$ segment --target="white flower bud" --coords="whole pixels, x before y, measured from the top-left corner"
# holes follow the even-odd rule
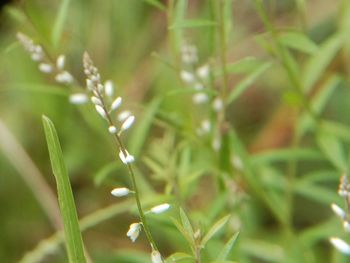
[[[155,214],[159,214],[164,212],[170,208],[170,204],[166,203],[163,204],[159,205],[158,205],[154,207],[151,208],[150,211]]]
[[[112,81],[111,80],[107,80],[104,85],[105,85],[105,93],[108,97],[112,97],[114,93],[114,86]]]
[[[125,120],[121,126],[121,131],[124,131],[130,128],[134,122],[135,121],[135,117],[132,115],[130,116]]]
[[[350,245],[341,239],[335,237],[331,237],[333,238],[330,238],[330,241],[335,248],[339,251],[344,254],[350,255]]]
[[[83,104],[87,102],[88,100],[88,96],[86,94],[82,93],[78,93],[70,95],[69,99],[70,103],[75,104]]]
[[[44,73],[50,73],[54,70],[53,69],[52,65],[51,65],[47,63],[40,63],[39,66],[39,70]]]
[[[34,61],[38,61],[42,60],[43,56],[43,54],[39,53],[32,53],[31,55],[31,59]]]
[[[207,94],[202,92],[195,94],[192,99],[194,100],[192,101],[196,104],[201,104],[207,102],[209,98]]]
[[[190,72],[183,70],[180,72],[180,76],[182,80],[186,83],[191,83],[195,81],[195,76]]]
[[[98,97],[92,96],[91,99],[91,101],[93,104],[102,106],[102,102],[101,101]]]
[[[111,192],[112,195],[116,197],[122,197],[127,195],[131,192],[130,191],[128,188],[122,187],[124,188],[114,188]]]
[[[345,232],[350,233],[350,225],[349,221],[344,221],[343,223],[343,227],[345,231]]]
[[[336,215],[342,219],[345,219],[346,215],[346,212],[336,204],[334,203],[332,203],[331,206],[331,208]]]
[[[63,55],[58,56],[57,60],[56,61],[56,65],[57,69],[62,70],[64,69],[65,63],[65,55],[61,54]]]
[[[73,82],[73,78],[71,74],[69,72],[65,71],[62,72],[56,75],[55,80],[60,83],[67,84],[69,84]]]
[[[217,96],[213,102],[213,108],[215,111],[216,112],[220,112],[223,108],[223,102],[221,98],[218,97]]]
[[[109,126],[109,128],[108,129],[111,134],[115,134],[117,132],[117,128],[114,126]]]
[[[132,242],[136,242],[135,241],[138,237],[141,230],[141,223],[132,223],[129,227],[129,229],[126,235],[130,238]]]
[[[133,162],[135,161],[134,156],[130,155],[126,150],[126,156],[124,156],[124,154],[122,150],[120,150],[119,155],[119,156],[121,160],[124,164],[128,164]]]
[[[91,91],[94,90],[94,84],[92,80],[90,79],[86,79],[86,83],[87,89]]]
[[[119,113],[117,119],[118,117],[118,121],[122,122],[128,118],[131,114],[131,112],[126,110],[127,111],[121,111],[123,112]]]
[[[205,79],[209,76],[209,65],[206,64],[202,66],[197,69],[197,74],[200,78]]]
[[[121,97],[117,97],[112,103],[111,106],[111,110],[115,110],[120,106],[122,102],[122,98]]]
[[[107,116],[105,110],[99,105],[95,105],[96,111],[98,112],[101,117],[106,118]]]
[[[153,250],[151,254],[151,257],[152,263],[163,263],[163,261],[160,253],[158,252],[160,251],[154,250]]]

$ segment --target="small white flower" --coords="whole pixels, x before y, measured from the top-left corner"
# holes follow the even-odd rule
[[[341,207],[340,208],[337,204],[333,203],[331,204],[331,208],[336,215],[342,219],[345,219],[346,215],[346,213]]]
[[[53,68],[51,64],[45,63],[40,63],[39,66],[39,70],[44,73],[51,73],[53,70]]]
[[[155,214],[159,214],[164,212],[170,208],[170,204],[166,203],[163,204],[159,205],[158,205],[154,207],[151,208],[150,211]]]
[[[210,65],[206,64],[202,66],[197,69],[197,74],[200,78],[205,79],[209,76],[209,66]]]
[[[130,238],[132,242],[136,242],[135,241],[138,237],[141,230],[141,223],[132,223],[129,227],[129,229],[126,235]]]
[[[43,54],[36,53],[32,53],[31,55],[31,59],[34,61],[39,61],[43,58]]]
[[[62,70],[64,69],[65,63],[65,55],[61,54],[60,57],[59,55],[56,61],[56,65],[57,69]]]
[[[215,151],[219,151],[221,147],[221,141],[220,137],[216,136],[213,140],[212,142],[212,146]]]
[[[186,83],[193,83],[195,80],[195,76],[190,72],[183,70],[180,72],[180,76],[182,80]]]
[[[115,110],[120,106],[122,102],[122,98],[121,97],[117,97],[112,103],[111,106],[111,110]]]
[[[124,111],[121,111],[123,112],[119,113],[117,119],[118,117],[118,121],[122,122],[126,120],[131,114],[131,112],[127,110]]]
[[[200,136],[202,136],[210,132],[211,128],[211,124],[209,120],[207,119],[206,119],[202,121],[199,128],[197,130],[197,134]]]
[[[160,253],[158,252],[160,251],[154,250],[153,250],[151,254],[151,257],[152,263],[163,263],[163,261]]]
[[[349,221],[343,221],[343,227],[345,231],[345,232],[350,233],[350,225]]]
[[[341,197],[346,198],[349,196],[349,191],[348,190],[340,189],[339,188],[338,193]]]
[[[94,84],[91,79],[86,79],[86,83],[87,89],[91,91],[94,90]]]
[[[91,101],[93,104],[102,106],[102,102],[101,101],[98,97],[92,96],[91,99]]]
[[[217,96],[213,102],[213,108],[216,112],[220,112],[223,108],[223,102],[221,98],[218,97]]]
[[[116,197],[122,197],[128,195],[130,193],[130,189],[123,187],[121,188],[114,188],[111,192],[112,195]]]
[[[103,85],[99,83],[97,86],[97,88],[98,92],[102,93],[104,89],[104,85]]]
[[[114,126],[109,126],[109,128],[108,129],[111,134],[115,134],[117,132],[117,128]]]
[[[112,81],[111,80],[107,80],[104,85],[105,85],[105,93],[108,97],[112,97],[114,93],[114,86]]]
[[[132,115],[130,116],[125,120],[121,126],[121,131],[124,131],[130,128],[134,122],[135,121],[135,117]]]
[[[330,241],[335,248],[342,253],[349,255],[350,255],[350,245],[341,239],[335,237],[331,237],[333,238],[330,238]]]
[[[201,104],[207,102],[209,98],[207,94],[202,92],[198,93],[192,96],[194,97],[192,98],[194,103],[197,104]]]
[[[73,82],[73,78],[71,74],[69,72],[65,71],[62,72],[56,75],[55,80],[60,83],[67,84],[69,84]]]
[[[97,112],[98,112],[101,117],[106,118],[107,116],[105,110],[99,105],[95,105],[95,108]]]
[[[88,100],[88,96],[86,94],[82,93],[78,93],[70,95],[69,99],[70,103],[75,104],[83,104],[87,102]]]
[[[235,168],[239,170],[243,170],[244,168],[243,162],[242,161],[240,157],[236,155],[233,155],[231,159],[232,164]]]
[[[201,127],[202,131],[206,133],[210,132],[211,128],[211,124],[209,120],[207,118],[205,121],[204,119],[201,123]]]
[[[124,156],[124,154],[122,150],[120,150],[119,155],[119,156],[121,160],[124,164],[128,164],[133,162],[135,161],[134,156],[130,155],[126,150],[126,156]]]

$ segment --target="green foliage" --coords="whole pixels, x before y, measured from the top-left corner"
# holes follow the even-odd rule
[[[9,143],[0,128],[1,155],[0,165],[3,176],[0,186],[1,205],[0,230],[0,262],[65,262],[67,257],[60,247],[65,242],[70,262],[147,262],[159,252],[164,262],[200,263],[251,262],[278,262],[332,263],[347,262],[348,258],[335,250],[327,240],[331,237],[340,237],[349,243],[350,239],[342,227],[343,220],[334,216],[329,205],[334,203],[343,209],[350,206],[337,192],[340,176],[349,172],[350,138],[349,74],[350,70],[349,27],[350,5],[347,0],[329,1],[321,4],[316,1],[295,0],[247,1],[219,0],[68,1],[45,1],[29,0],[4,8],[4,26],[1,30],[0,91],[1,122],[5,123],[18,141]],[[47,146],[55,178],[64,228],[53,229],[45,216],[59,222],[58,209],[42,206],[36,191],[51,191],[53,180],[46,151]],[[86,89],[86,79],[98,71],[100,84],[109,79],[116,85],[112,95],[108,95],[104,86],[95,85],[93,91]],[[127,132],[121,131],[121,114],[128,111],[135,115],[135,123]],[[80,58],[86,50],[93,59],[96,69],[85,72]],[[131,224],[140,222],[140,233],[133,244],[126,235]],[[47,145],[39,128],[42,114],[50,115],[60,133],[60,143],[52,122],[47,117],[43,117]],[[120,161],[120,149],[128,151],[135,161],[126,164]],[[79,105],[71,104],[72,94],[86,96],[87,104]],[[56,77],[65,71],[73,76],[72,82],[60,83]],[[152,212],[152,208],[163,203],[170,204],[169,210],[161,214]],[[113,188],[129,189],[128,195],[117,197],[109,195]],[[28,36],[27,46],[14,40],[17,30]],[[39,48],[37,44],[41,45],[45,55],[37,61],[30,59]],[[118,95],[124,102],[115,110],[108,107]],[[64,67],[59,67],[57,59],[61,54],[65,55]],[[33,171],[42,178],[38,181],[27,179]],[[78,221],[75,204],[84,216]],[[81,231],[87,248],[83,248]],[[42,73],[48,65],[53,69]]]
[[[43,123],[48,147],[50,156],[53,173],[55,177],[57,186],[58,199],[61,211],[64,228],[66,246],[68,254],[69,262],[74,263],[81,263],[86,262],[84,254],[82,238],[80,233],[77,214],[75,206],[74,199],[66,168],[64,163],[63,156],[58,137],[54,126],[50,119],[43,115]]]

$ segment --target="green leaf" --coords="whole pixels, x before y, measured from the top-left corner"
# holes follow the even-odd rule
[[[169,27],[170,30],[174,29],[185,28],[204,27],[212,26],[216,26],[218,24],[214,21],[210,20],[192,19],[185,19],[183,20],[177,21]]]
[[[327,103],[331,97],[336,88],[338,87],[341,81],[341,80],[340,76],[336,75],[334,75],[327,80],[324,85],[322,85],[319,91],[312,98],[311,102],[311,106],[313,113],[317,115],[321,114]],[[304,133],[310,129],[312,129],[315,124],[314,119],[310,114],[304,113],[298,121],[297,128],[297,133],[300,138]]]
[[[332,190],[327,189],[327,188],[304,182],[300,182],[296,184],[295,183],[294,191],[298,194],[303,196],[316,202],[327,205],[340,200],[340,198],[336,191],[336,189]]]
[[[186,253],[179,252],[172,254],[170,256],[169,255],[165,261],[167,263],[182,262],[180,261],[187,260],[194,260],[194,258],[193,256]]]
[[[69,262],[74,263],[81,263],[86,262],[84,255],[83,243],[79,227],[78,218],[75,205],[72,191],[69,179],[63,158],[63,156],[58,137],[54,126],[50,119],[43,115],[43,124],[47,143],[53,172],[56,180],[59,204],[62,216],[67,250],[68,254]]]
[[[240,242],[240,250],[244,253],[253,257],[257,258],[257,261],[261,261],[265,262],[274,262],[278,263],[283,262],[287,262],[285,253],[283,249],[280,244],[273,243],[265,241],[266,240],[252,239],[244,239],[244,241]]]
[[[292,31],[294,32],[290,32],[282,33],[282,34],[278,36],[278,40],[285,46],[296,50],[310,54],[313,54],[318,51],[318,46],[304,34],[300,32]]]
[[[252,163],[255,165],[259,165],[274,162],[278,162],[292,160],[322,160],[324,159],[322,155],[317,151],[313,149],[309,148],[291,148],[289,149],[281,149],[271,150],[259,153],[252,156]]]
[[[236,241],[239,235],[239,232],[237,232],[230,238],[224,246],[222,250],[220,252],[216,260],[217,261],[221,261],[226,260]]]
[[[304,73],[302,77],[305,92],[309,92],[315,84],[320,78],[324,73],[326,68],[331,62],[343,43],[343,36],[339,33],[328,39],[326,43],[322,44],[318,50],[308,61],[303,72]]]
[[[256,57],[248,56],[250,57],[246,57],[233,63],[227,64],[226,68],[226,72],[229,74],[249,73],[256,69],[257,67],[261,66],[262,62],[255,58]],[[214,75],[218,75],[218,76],[222,74],[222,70],[220,69],[216,71],[218,72],[214,72]]]
[[[318,133],[317,137],[317,141],[320,148],[324,154],[332,164],[342,172],[344,172],[348,170],[348,166],[343,146],[341,142],[337,137],[332,134],[328,133],[323,130]]]
[[[142,0],[145,2],[155,7],[156,7],[162,11],[165,11],[166,10],[166,6],[157,0]]]
[[[184,228],[186,232],[191,239],[194,245],[194,232],[191,224],[190,221],[187,216],[185,212],[181,207],[180,209],[180,216],[182,225]]]
[[[228,104],[232,103],[232,102],[240,96],[246,89],[250,87],[253,83],[264,71],[268,69],[271,65],[270,63],[264,63],[247,76],[234,87],[228,96],[227,103]]]
[[[65,21],[68,15],[70,0],[61,0],[61,3],[58,14],[54,23],[51,38],[52,38],[52,42],[55,47],[57,47],[59,42],[60,41],[64,26]]]
[[[228,221],[230,217],[230,215],[226,215],[226,216],[217,221],[209,230],[206,235],[205,235],[201,241],[201,247],[205,247],[206,243],[220,230],[223,228],[223,227]]]

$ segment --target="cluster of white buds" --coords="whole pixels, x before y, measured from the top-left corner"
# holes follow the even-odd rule
[[[209,69],[209,65],[207,64],[197,67],[196,66],[198,62],[197,51],[196,47],[188,44],[183,44],[181,51],[181,56],[182,60],[183,68],[180,73],[180,77],[184,83],[193,87],[196,91],[192,98],[195,104],[202,104],[208,102],[209,100],[208,94],[204,91],[205,85],[208,80],[210,71]]]
[[[87,89],[92,92],[91,101],[95,106],[97,113],[108,122],[109,127],[108,128],[109,133],[119,136],[126,130],[127,130],[134,124],[135,118],[130,111],[123,111],[118,114],[116,119],[119,124],[118,127],[113,123],[117,122],[111,117],[111,113],[119,109],[122,103],[122,97],[114,97],[114,86],[111,81],[107,81],[103,84],[102,84],[100,75],[98,69],[94,65],[89,55],[85,51],[83,58],[84,73],[85,73],[87,77],[86,81]],[[134,162],[134,156],[130,155],[124,148],[124,150],[120,149],[119,157],[124,164],[128,164]]]
[[[130,238],[132,242],[135,242],[139,235],[141,231],[142,224],[143,223],[139,222],[137,223],[133,223],[130,225],[126,235]],[[148,211],[146,213],[160,214],[166,211],[170,208],[170,204],[166,203],[164,203],[153,207]],[[131,192],[133,192],[126,188],[116,188],[111,191],[112,195],[117,196],[117,197],[124,196]]]
[[[342,197],[344,198],[346,205],[347,209],[345,210],[336,204],[335,203],[331,204],[331,208],[336,215],[342,220],[342,224],[345,232],[350,233],[350,215],[349,211],[350,205],[350,186],[348,176],[345,174],[341,176],[338,190],[338,194]],[[348,243],[341,239],[336,237],[331,237],[330,241],[335,248],[339,251],[344,254],[350,255],[350,246]]]
[[[45,52],[42,46],[38,44],[35,44],[33,40],[24,34],[22,33],[17,33],[17,38],[24,48],[31,56],[32,60],[38,62],[38,67],[40,71],[46,74],[54,74],[55,81],[59,83],[68,85],[74,83],[74,78],[69,72],[64,69],[65,63],[65,56],[61,55],[56,59],[55,63],[51,62],[51,61]],[[78,102],[84,101],[81,95],[80,97],[73,97],[73,102],[77,101]],[[86,97],[85,100],[86,102]]]

